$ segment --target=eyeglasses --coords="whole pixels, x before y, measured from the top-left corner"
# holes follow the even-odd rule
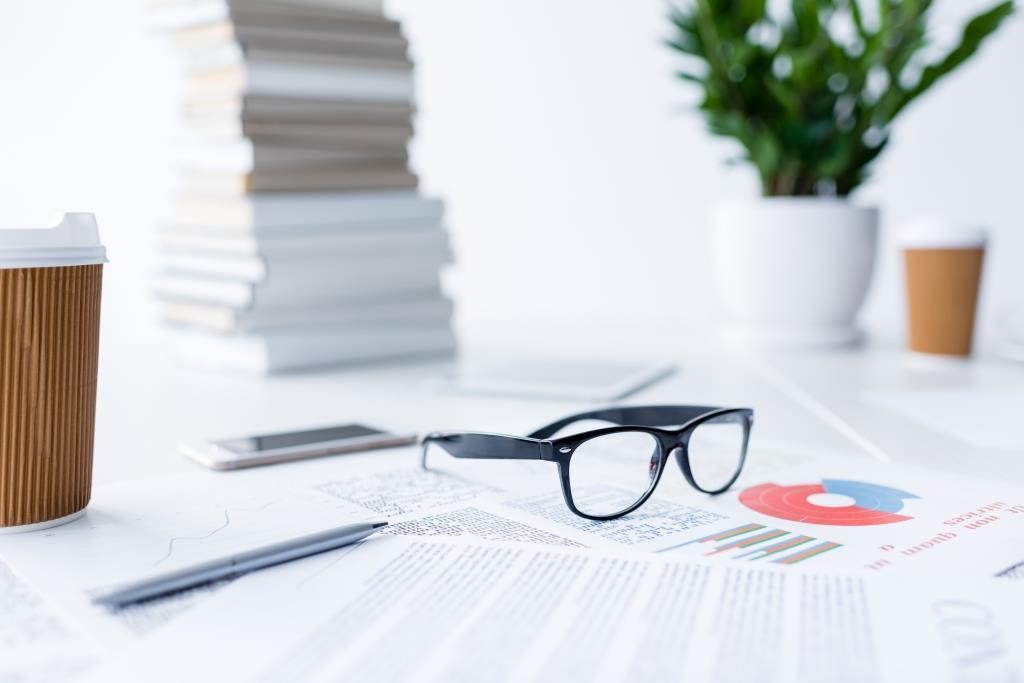
[[[547,425],[524,437],[475,432],[431,433],[424,437],[421,465],[425,470],[429,446],[434,443],[455,458],[538,460],[555,462],[558,466],[562,493],[566,504],[573,513],[590,520],[609,520],[623,516],[635,510],[652,496],[672,452],[686,480],[694,488],[707,494],[719,494],[728,489],[738,478],[745,460],[754,411],[747,408],[722,408],[695,406],[630,406],[604,409],[573,415]],[[550,438],[572,424],[585,420],[599,420],[618,425],[555,438]]]

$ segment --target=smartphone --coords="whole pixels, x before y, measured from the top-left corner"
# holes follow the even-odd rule
[[[266,465],[323,456],[414,444],[417,440],[416,434],[398,434],[358,424],[347,424],[301,431],[241,437],[208,442],[200,446],[182,445],[178,448],[183,454],[205,466],[217,470],[227,470]]]

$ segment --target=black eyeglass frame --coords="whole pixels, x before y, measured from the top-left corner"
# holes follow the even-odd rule
[[[566,504],[575,515],[595,521],[605,521],[618,518],[633,512],[647,501],[656,489],[671,453],[675,452],[676,460],[687,482],[698,491],[715,496],[729,489],[739,476],[745,463],[754,414],[751,408],[727,408],[702,406],[662,405],[615,407],[575,414],[542,427],[525,437],[483,432],[432,432],[422,439],[421,468],[427,469],[426,461],[429,444],[436,444],[455,458],[537,460],[555,462],[558,466],[562,493]],[[641,432],[651,435],[659,445],[657,470],[648,488],[636,502],[621,511],[608,515],[593,515],[579,511],[573,500],[569,475],[572,455],[580,445],[594,438],[622,432]],[[735,422],[743,427],[742,448],[738,466],[728,482],[714,490],[704,489],[695,479],[690,465],[688,445],[696,427],[709,422]],[[602,420],[616,425],[552,439],[548,438],[570,424],[583,420]],[[665,429],[666,425],[681,425],[675,429]]]

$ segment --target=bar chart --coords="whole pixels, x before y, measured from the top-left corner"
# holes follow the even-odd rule
[[[723,556],[731,559],[752,561],[763,560],[772,563],[790,565],[804,562],[841,547],[841,544],[755,523],[750,523],[721,531],[662,549],[658,552],[666,552],[687,548],[700,551],[705,556]]]

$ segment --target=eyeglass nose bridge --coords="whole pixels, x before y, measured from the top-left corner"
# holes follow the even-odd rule
[[[677,465],[685,476],[689,476],[689,465],[687,457],[689,436],[688,433],[680,435],[670,449],[675,458]]]

